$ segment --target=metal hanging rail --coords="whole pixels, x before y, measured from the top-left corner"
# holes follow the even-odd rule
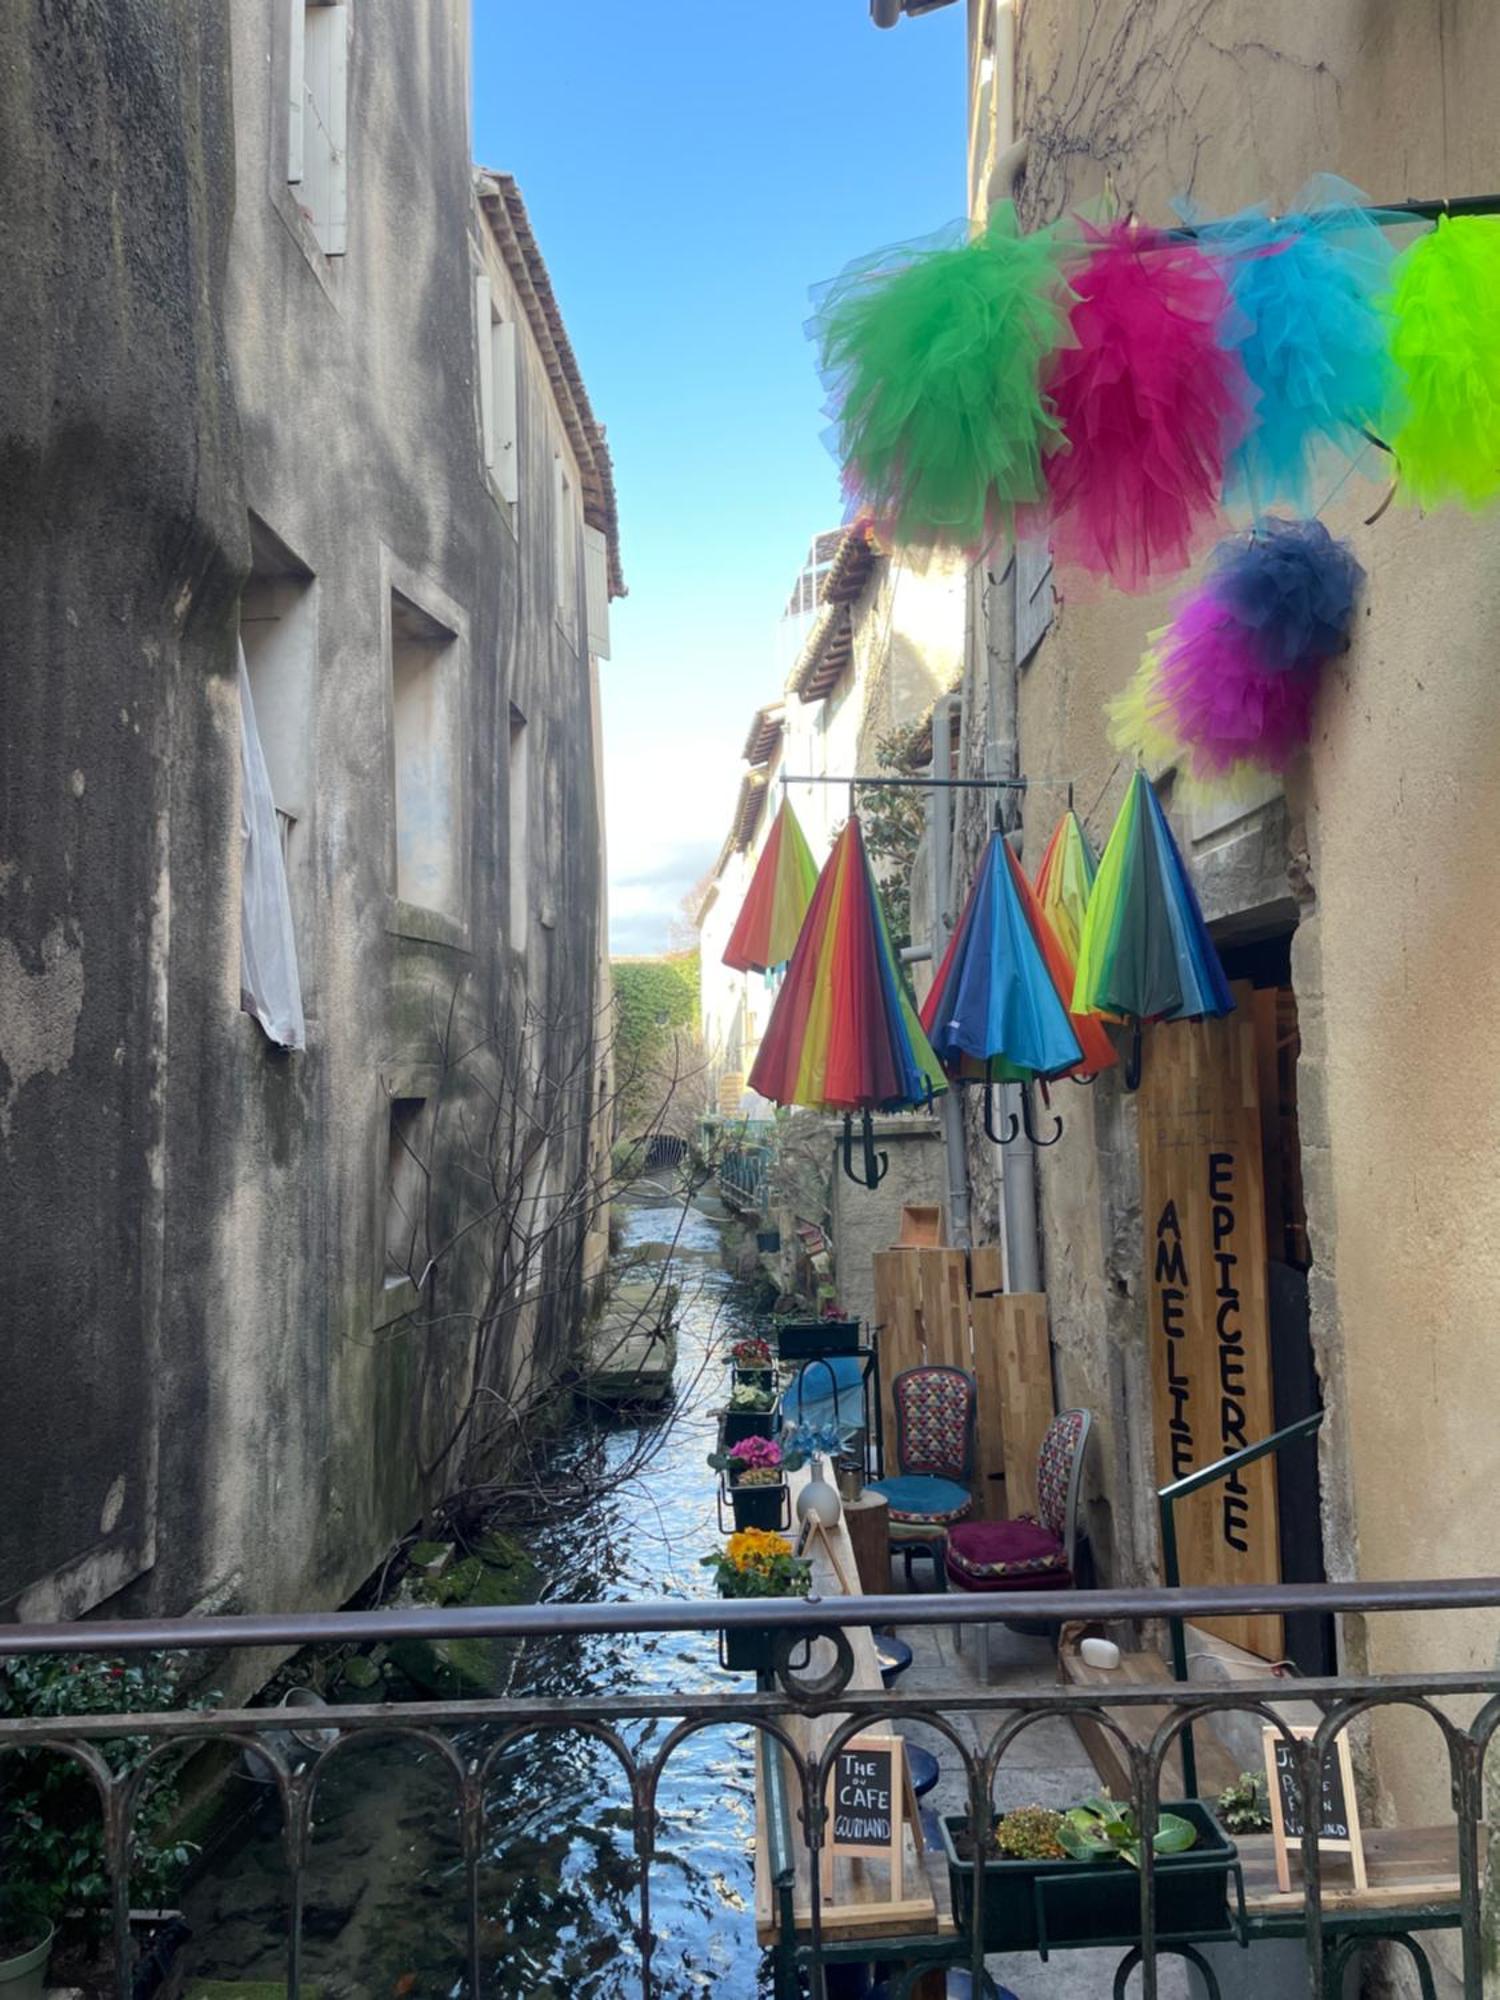
[[[858,774],[850,776],[781,773],[779,782],[784,786],[794,784],[818,784],[891,788],[948,789],[975,789],[982,790],[1011,789],[1026,790],[1031,782],[1025,778],[937,778],[925,776],[895,776]]]

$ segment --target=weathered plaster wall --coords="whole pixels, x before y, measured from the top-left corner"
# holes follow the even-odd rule
[[[0,913],[0,1169],[7,1177],[6,1515],[28,1531],[5,1542],[0,1598],[51,1577],[23,1607],[81,1609],[140,1576],[128,1603],[155,1610],[338,1602],[430,1500],[482,1469],[482,1444],[454,1431],[475,1382],[514,1395],[569,1334],[585,1254],[582,1213],[557,1231],[482,1358],[473,1339],[493,1260],[483,1228],[423,1288],[384,1283],[390,1097],[428,1098],[434,1244],[462,1214],[458,1112],[482,1135],[495,1092],[505,1132],[549,1079],[548,1145],[502,1157],[536,1235],[565,1204],[588,1155],[599,1080],[602,845],[579,516],[572,602],[558,599],[554,459],[567,445],[536,345],[519,356],[523,506],[509,518],[484,478],[477,426],[474,284],[485,229],[470,183],[466,4],[352,10],[348,254],[323,256],[285,183],[286,7],[272,0],[194,7],[156,3],[37,10],[29,48],[3,72],[7,157],[18,160],[6,293],[7,611]],[[250,553],[249,509],[260,561],[275,538],[312,601],[317,653],[304,717],[311,781],[296,905],[309,1047],[283,1056],[239,1008],[239,713],[233,673],[238,590]],[[456,902],[442,913],[397,900],[391,641],[393,589],[454,634],[444,661],[455,709]],[[511,704],[528,718],[525,920],[510,907]],[[446,1077],[444,1046],[477,1050]]]
[[[1500,1262],[1500,1089],[1492,1024],[1500,964],[1489,919],[1500,884],[1490,830],[1497,777],[1492,665],[1500,635],[1500,527],[1450,510],[1425,520],[1398,506],[1366,528],[1382,487],[1361,476],[1329,495],[1324,518],[1352,537],[1371,578],[1355,645],[1321,701],[1310,760],[1277,802],[1195,843],[1211,916],[1300,907],[1293,964],[1304,1043],[1298,1086],[1312,1246],[1313,1333],[1330,1414],[1322,1448],[1329,1571],[1377,1577],[1488,1573],[1497,1563],[1492,1492],[1500,1461],[1491,1414],[1500,1368],[1490,1324]],[[1488,191],[1497,183],[1492,111],[1500,92],[1500,14],[1460,0],[1331,0],[1319,7],[1267,0],[1251,12],[1229,0],[1168,0],[1154,7],[1029,0],[1020,20],[1018,127],[1031,144],[1022,204],[1033,222],[1114,189],[1121,206],[1162,222],[1179,194],[1219,212],[1259,198],[1285,203],[1312,172],[1332,169],[1380,196]],[[1048,1276],[1064,1394],[1099,1398],[1112,1413],[1105,1453],[1121,1577],[1146,1574],[1152,1552],[1140,1492],[1150,1464],[1121,1432],[1117,1379],[1143,1375],[1132,1113],[1103,1082],[1075,1112],[1079,1135],[1041,1165]],[[1106,832],[1127,775],[1106,746],[1101,702],[1131,673],[1162,602],[1066,591],[1052,632],[1020,682],[1022,765],[1069,775],[1096,838]],[[1347,1657],[1391,1669],[1494,1660],[1495,1621],[1477,1616],[1419,1624],[1386,1619],[1345,1633]],[[1379,1776],[1407,1823],[1447,1816],[1447,1784],[1430,1731],[1392,1727],[1381,1737]],[[1034,857],[1063,801],[1040,788],[1027,796],[1027,852]],[[1097,1160],[1087,1141],[1090,1117],[1107,1141]]]
[[[7,1252],[0,1262],[0,1605],[48,1578],[23,1605],[35,1615],[65,1614],[122,1585],[151,1563],[157,1543],[155,1417],[173,1307],[168,1261],[170,1079],[202,964],[208,984],[237,935],[212,874],[196,864],[176,880],[179,857],[222,852],[218,831],[234,807],[234,762],[216,747],[233,707],[233,614],[248,555],[221,299],[233,192],[227,8],[220,0],[151,0],[128,8],[20,2],[8,11],[0,79],[0,151],[6,159],[0,345],[0,1191]],[[199,1316],[194,1344],[214,1338]]]

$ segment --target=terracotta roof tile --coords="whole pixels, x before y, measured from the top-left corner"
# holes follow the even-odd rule
[[[519,294],[547,370],[580,471],[585,520],[607,538],[610,596],[622,597],[627,593],[620,561],[618,517],[612,462],[603,426],[596,420],[518,184],[511,175],[475,168],[476,196]]]

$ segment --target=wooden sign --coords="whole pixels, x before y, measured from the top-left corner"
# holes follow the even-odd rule
[[[1365,1891],[1366,1875],[1351,1757],[1346,1734],[1339,1734],[1332,1763],[1326,1757],[1322,1767],[1317,1842],[1320,1849],[1350,1853],[1356,1890]],[[1304,1830],[1300,1774],[1288,1743],[1280,1730],[1267,1724],[1262,1733],[1274,1840],[1278,1887],[1285,1893],[1291,1889],[1290,1847],[1301,1842]],[[1289,1734],[1304,1741],[1314,1738],[1315,1728],[1292,1728]]]
[[[836,1754],[829,1778],[827,1831],[822,1851],[822,1888],[825,1899],[832,1895],[835,1854],[877,1854],[888,1860],[891,1871],[889,1902],[902,1902],[904,1826],[921,1827],[900,1736],[869,1733],[850,1738]]]
[[[1237,989],[1238,1012],[1223,1020],[1159,1024],[1147,1033],[1139,1112],[1148,1338],[1152,1370],[1156,1484],[1164,1486],[1265,1437],[1274,1429],[1261,1133],[1254,1032],[1247,989]],[[1183,1584],[1261,1584],[1280,1580],[1275,1456],[1265,1458],[1188,1498],[1175,1510]],[[1280,1658],[1284,1641],[1279,1617],[1214,1620],[1210,1629],[1266,1659]]]
[[[718,1088],[718,1104],[721,1117],[732,1119],[741,1116],[741,1104],[745,1087],[745,1077],[741,1072],[727,1072],[720,1078]]]

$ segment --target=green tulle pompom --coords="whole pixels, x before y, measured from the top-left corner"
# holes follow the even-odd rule
[[[881,253],[851,266],[817,294],[809,331],[818,342],[836,428],[832,440],[852,503],[870,512],[881,535],[903,546],[981,551],[1006,524],[1015,506],[1043,497],[1042,458],[1061,444],[1061,431],[1039,386],[1042,363],[1067,337],[1068,293],[1060,271],[1061,246],[1052,230],[1022,235],[1011,203],[997,206],[983,235],[967,240],[967,230]]]
[[[1477,509],[1500,496],[1500,218],[1442,218],[1398,259],[1390,305],[1394,321],[1390,348],[1404,383],[1409,412],[1393,441],[1402,497],[1427,507],[1455,499]]]

